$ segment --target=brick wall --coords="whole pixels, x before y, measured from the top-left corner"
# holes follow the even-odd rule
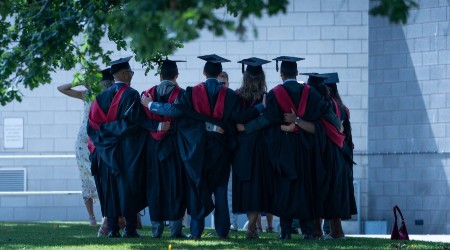
[[[368,177],[369,183],[368,204],[371,208],[368,215],[370,219],[387,220],[392,223],[392,205],[397,204],[402,208],[410,233],[443,234],[450,232],[450,214],[447,209],[450,207],[449,186],[450,163],[448,159],[450,148],[450,108],[449,104],[450,90],[449,80],[450,76],[449,54],[450,48],[449,31],[450,7],[448,1],[424,0],[418,1],[421,9],[412,11],[407,24],[402,26],[389,24],[385,18],[369,17],[369,112],[368,139],[370,152]],[[418,225],[422,219],[424,225]]]

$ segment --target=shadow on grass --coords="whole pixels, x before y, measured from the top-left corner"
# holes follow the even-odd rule
[[[96,238],[98,227],[91,227],[84,223],[50,222],[52,223],[20,223],[2,222],[0,225],[0,249],[96,249],[94,250],[103,249],[258,249],[262,250],[283,249],[398,249],[402,248],[415,249],[450,249],[448,244],[424,242],[420,241],[394,242],[386,239],[360,238],[348,238],[344,240],[333,240],[329,241],[317,240],[301,240],[299,235],[293,235],[293,239],[289,241],[283,241],[276,239],[277,234],[271,233],[263,233],[260,239],[256,240],[245,240],[243,231],[230,233],[230,239],[226,240],[221,240],[216,237],[214,230],[209,229],[205,230],[205,234],[200,241],[181,239],[171,239],[168,234],[168,228],[161,239],[155,239],[151,238],[151,230],[148,226],[139,231],[143,237],[131,239],[110,239],[106,237]],[[188,233],[186,229],[184,233]]]

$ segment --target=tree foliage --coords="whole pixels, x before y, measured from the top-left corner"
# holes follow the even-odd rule
[[[370,11],[370,14],[374,16],[384,16],[388,17],[390,22],[397,24],[399,23],[406,24],[410,9],[418,8],[418,4],[413,0],[371,0],[375,2],[379,2],[377,6],[373,7]]]
[[[154,62],[182,47],[184,43],[198,38],[200,31],[206,29],[218,36],[223,35],[225,30],[235,31],[242,39],[246,31],[245,21],[252,16],[260,17],[265,13],[272,15],[286,12],[288,0],[141,0],[0,0],[0,104],[4,105],[15,100],[21,101],[20,85],[31,89],[51,82],[51,73],[60,70],[78,69],[73,81],[74,85],[92,83],[94,94],[100,90],[94,85],[101,77],[98,71],[100,65],[109,65],[111,52],[100,47],[102,39],[108,39],[116,44],[116,50],[131,49],[136,58],[148,71],[154,67]],[[394,7],[393,12],[380,10],[374,14],[391,15],[409,10],[404,8]],[[381,5],[392,2],[413,2],[410,0],[382,0]],[[218,10],[224,10],[225,16]]]

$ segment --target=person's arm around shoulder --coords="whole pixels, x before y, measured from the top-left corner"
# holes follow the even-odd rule
[[[257,117],[263,113],[265,109],[265,95],[264,93],[262,102],[252,107],[246,107],[245,105],[241,105],[239,97],[237,97],[237,99],[235,107],[233,111],[233,118],[235,122],[239,124],[243,124],[248,122]]]
[[[316,109],[320,111],[315,114],[320,115],[317,120],[321,118],[325,119],[327,121],[334,126],[337,130],[338,131],[342,131],[342,125],[340,120],[333,111],[332,108],[323,96],[313,88],[311,88],[309,94],[307,107],[306,112],[308,112],[311,108],[312,110]],[[316,119],[314,118],[310,121],[315,121]]]
[[[84,101],[85,95],[85,90],[74,90],[72,84],[70,83],[66,83],[68,84],[64,84],[57,87],[58,91],[68,96],[79,99]]]
[[[285,113],[284,116],[284,121],[290,124],[291,125],[281,125],[281,130],[285,131],[290,132],[294,131],[294,126],[297,126],[302,129],[309,133],[314,134],[315,132],[315,125],[312,123],[304,120],[297,116],[294,110],[292,109],[291,108],[291,113]]]
[[[166,103],[154,102],[151,96],[146,96],[142,94],[141,97],[141,104],[151,112],[159,115],[171,117],[177,117],[181,115],[182,115],[182,111],[178,109],[174,104],[178,104],[180,99],[178,98],[173,104],[169,103]]]
[[[272,123],[271,122],[266,116],[265,118],[265,113],[261,113],[260,115],[251,121],[245,124],[237,124],[237,130],[241,132],[245,131],[245,133],[249,134],[255,131],[259,130],[268,126]],[[266,108],[266,95],[264,94],[262,103],[264,108]]]

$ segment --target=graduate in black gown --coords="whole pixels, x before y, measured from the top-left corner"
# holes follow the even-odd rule
[[[270,207],[271,201],[270,196],[273,184],[271,180],[270,166],[265,156],[267,156],[267,148],[264,142],[264,130],[260,130],[250,134],[239,132],[236,137],[237,143],[234,153],[232,167],[233,171],[232,182],[232,205],[233,213],[247,213],[248,225],[246,235],[248,239],[258,238],[258,234],[256,224],[260,212],[270,212]],[[261,65],[271,62],[263,59],[253,57],[239,61],[242,65],[243,78],[241,87],[236,91],[240,98],[240,104],[243,108],[255,106],[262,103],[267,90],[265,75]],[[249,117],[242,122],[247,122],[257,117]],[[244,65],[248,65],[247,66],[244,72]],[[243,125],[239,124],[238,127]]]
[[[324,169],[316,163],[317,156],[316,141],[323,135],[323,131],[317,131],[313,134],[295,126],[292,132],[281,131],[281,125],[285,124],[284,119],[284,114],[294,111],[299,118],[296,122],[307,121],[317,123],[322,118],[332,122],[336,128],[340,127],[339,122],[329,106],[318,93],[307,85],[299,84],[295,78],[298,74],[296,62],[304,58],[300,58],[283,56],[273,59],[281,62],[280,75],[283,82],[270,91],[267,96],[266,109],[263,115],[245,125],[245,132],[251,133],[268,125],[265,140],[270,149],[268,153],[273,170],[274,186],[272,212],[280,217],[281,234],[279,239],[290,239],[292,219],[296,218],[302,221],[310,221],[321,216],[321,190],[325,177]],[[302,229],[305,238],[311,238],[312,224]]]
[[[162,116],[155,114],[149,112],[148,107],[144,106],[148,118],[161,124],[157,131],[150,131],[150,135],[148,138],[146,155],[149,161],[149,168],[147,186],[148,203],[153,230],[153,238],[160,238],[164,229],[164,221],[170,221],[171,237],[176,238],[182,238],[182,221],[186,208],[186,203],[185,188],[186,178],[183,163],[178,149],[176,133],[176,119],[171,117]],[[154,101],[164,103],[173,103],[178,97],[183,95],[184,91],[177,83],[178,73],[177,62],[185,62],[178,60],[168,60],[167,58],[160,63],[159,69],[161,82],[157,85],[145,91],[143,95],[148,96],[150,95]]]
[[[338,118],[340,118],[344,130],[343,133],[345,134],[344,149],[345,153],[347,151],[353,161],[353,154],[354,146],[352,138],[352,130],[350,120],[350,112],[347,106],[343,102],[341,98],[337,87],[337,83],[339,83],[339,78],[338,73],[329,73],[327,74],[321,74],[328,76],[324,83],[328,88],[330,92],[330,97],[333,101],[333,104],[336,104],[339,106],[339,112],[336,106],[335,107],[336,113],[340,112]],[[356,215],[358,211],[357,212],[356,202],[354,194],[353,177],[353,168],[354,162],[351,163],[353,164],[349,164],[350,171],[349,172],[349,182],[352,185],[349,185],[350,205],[350,215]]]
[[[346,189],[347,184],[346,175],[345,159],[341,149],[344,144],[345,135],[335,127],[325,120],[321,118],[319,123],[315,123],[315,131],[323,131],[327,135],[316,141],[319,155],[316,162],[318,166],[324,167],[326,175],[322,187],[323,198],[322,201],[322,217],[329,219],[333,217],[332,222],[338,222],[340,230],[334,225],[335,231],[343,232],[340,226],[340,216],[347,210],[348,204],[347,200],[348,193]],[[324,97],[331,109],[336,115],[335,106],[328,96],[329,92],[324,83],[328,76],[316,73],[302,73],[302,75],[309,75],[308,84]],[[316,238],[322,237],[321,224],[321,219],[318,218],[314,220],[314,228],[313,237]],[[285,121],[291,123],[297,119],[293,113],[285,115]],[[343,130],[342,125],[339,129]]]
[[[341,219],[349,219],[353,215],[357,214],[356,201],[355,201],[353,181],[353,149],[354,147],[352,139],[350,119],[350,111],[344,104],[341,99],[337,88],[337,84],[339,81],[338,73],[327,73],[322,75],[328,78],[323,81],[329,92],[328,98],[328,102],[332,105],[332,109],[340,120],[343,126],[345,138],[342,150],[344,159],[342,162],[342,175],[346,175],[339,178],[336,178],[331,187],[330,187],[333,191],[340,188],[343,189],[341,195],[338,193],[333,196],[338,198],[335,202],[344,202],[348,200],[349,207],[338,204],[338,209],[344,210],[339,213],[333,212],[329,213],[329,217],[333,218],[330,220],[331,231],[328,237],[332,239],[345,237],[342,228]]]
[[[97,172],[100,178],[99,193],[103,216],[108,218],[109,238],[121,237],[119,230],[118,217],[123,215],[126,219],[126,225],[122,237],[140,237],[136,230],[137,213],[147,206],[145,190],[146,172],[143,154],[147,133],[141,126],[146,119],[145,112],[140,102],[140,96],[138,92],[129,86],[134,72],[130,68],[129,61],[131,57],[127,57],[111,62],[111,71],[115,80],[115,84],[98,95],[91,106],[87,131],[95,149],[91,159],[96,162]]]
[[[178,141],[181,155],[185,165],[187,176],[187,212],[191,215],[190,236],[195,239],[200,239],[204,229],[204,219],[215,208],[214,225],[219,238],[227,238],[230,228],[230,222],[227,195],[227,188],[230,171],[230,165],[232,157],[232,152],[235,146],[234,136],[236,132],[236,125],[235,113],[238,108],[239,98],[234,91],[227,88],[218,82],[217,78],[222,71],[222,62],[230,61],[214,54],[198,57],[206,61],[203,73],[207,79],[193,87],[188,87],[184,95],[176,101],[174,105],[152,102],[147,98],[142,99],[143,105],[148,105],[150,112],[167,116],[180,116],[177,121]],[[260,110],[254,107],[253,112],[259,114]],[[214,194],[215,202],[211,201]]]

